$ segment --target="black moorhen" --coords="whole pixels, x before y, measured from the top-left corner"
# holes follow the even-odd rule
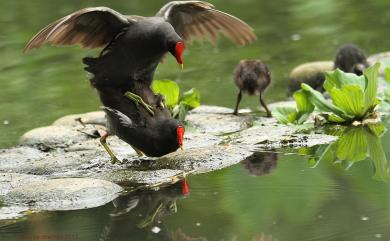
[[[101,138],[101,143],[110,155],[113,163],[118,161],[106,143],[106,139],[109,133],[116,135],[121,139],[129,144],[136,150],[138,154],[144,154],[148,156],[157,157],[173,152],[183,145],[184,127],[176,119],[172,118],[168,109],[164,105],[162,95],[154,95],[153,99],[150,103],[154,110],[153,117],[146,108],[137,108],[137,104],[123,95],[120,89],[111,87],[98,87],[97,89],[103,104],[103,108],[106,112],[108,133],[104,134]],[[144,92],[150,90],[145,88]],[[152,94],[145,94],[150,97]]]
[[[362,75],[364,70],[370,66],[363,51],[354,44],[345,44],[337,51],[335,59],[333,63],[330,61],[322,61],[303,64],[296,67],[292,70],[290,74],[289,95],[291,96],[295,91],[300,89],[301,83],[305,83],[309,85],[313,88],[321,92],[325,91],[323,88],[323,83],[325,80],[324,72],[333,70],[338,68],[343,71],[349,73],[354,73],[358,75]]]
[[[237,97],[236,106],[233,114],[238,115],[238,109],[242,96],[242,92],[243,92],[249,95],[259,95],[260,103],[263,106],[267,113],[267,117],[271,117],[271,113],[262,98],[262,94],[271,81],[271,74],[269,69],[267,65],[263,63],[259,60],[241,60],[237,66],[234,72],[234,81],[236,85],[239,89],[239,92]]]

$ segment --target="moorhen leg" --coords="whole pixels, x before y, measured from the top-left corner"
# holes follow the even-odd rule
[[[106,132],[101,136],[100,141],[100,142],[110,156],[111,158],[111,163],[114,164],[119,161],[112,151],[109,147],[106,141],[107,137],[108,137],[108,133]]]
[[[260,104],[264,107],[265,111],[266,109],[267,117],[272,117],[272,115],[270,111],[266,105],[262,98],[262,94],[260,92],[260,96],[259,100],[260,98]]]
[[[238,107],[242,97],[242,92],[240,89],[237,97],[236,106],[234,111],[233,114],[236,115],[238,114]]]
[[[153,117],[154,115],[153,107],[150,105],[144,102],[144,101],[140,96],[129,91],[128,91],[123,95],[133,101],[136,105],[141,104]]]

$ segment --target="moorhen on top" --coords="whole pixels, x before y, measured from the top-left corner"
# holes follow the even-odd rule
[[[205,38],[215,44],[220,32],[238,45],[244,45],[256,39],[252,29],[245,23],[236,17],[215,9],[212,4],[200,1],[172,1],[163,6],[154,17],[144,17],[132,15],[126,16],[106,7],[85,8],[64,17],[48,25],[35,35],[27,44],[24,51],[40,47],[45,43],[57,45],[70,45],[79,44],[83,47],[88,48],[104,47],[98,58],[85,58],[84,62],[89,66],[85,69],[94,75],[94,85],[105,85],[129,88],[135,85],[150,86],[155,70],[163,55],[169,52],[174,56],[179,64],[183,65],[182,55],[185,47],[183,41],[190,41],[195,37]]]
[[[239,89],[239,92],[237,97],[236,106],[233,114],[238,115],[238,107],[242,97],[242,92],[243,92],[249,95],[259,95],[260,103],[263,106],[267,113],[267,117],[271,117],[271,113],[262,98],[262,94],[271,81],[271,74],[269,69],[267,65],[263,63],[259,60],[241,60],[237,66],[234,72],[234,81],[236,85]]]
[[[335,59],[333,62],[329,61],[321,61],[308,63],[300,65],[296,67],[292,70],[290,74],[289,95],[291,96],[295,91],[300,89],[301,83],[305,83],[309,85],[313,88],[321,92],[324,92],[323,84],[325,80],[324,72],[333,70],[338,68],[343,71],[349,73],[354,73],[357,75],[362,75],[364,70],[370,66],[363,51],[354,44],[345,44],[337,51]]]

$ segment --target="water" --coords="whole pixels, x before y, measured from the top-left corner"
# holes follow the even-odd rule
[[[102,207],[77,211],[37,213],[20,220],[0,224],[0,240],[216,240],[301,240],[390,240],[389,224],[390,219],[389,190],[387,163],[390,153],[386,145],[390,139],[390,132],[384,132],[379,138],[366,130],[344,131],[343,142],[334,145],[296,150],[275,150],[276,154],[267,154],[269,162],[263,165],[247,162],[219,171],[188,178],[191,191],[187,197],[182,196],[180,186],[173,186],[154,191],[132,193]],[[219,8],[242,18],[255,28],[258,39],[255,43],[244,48],[237,48],[222,38],[217,49],[208,44],[192,44],[184,56],[185,70],[181,71],[171,56],[157,69],[156,78],[168,78],[178,81],[182,89],[198,88],[202,95],[202,103],[233,107],[237,92],[232,82],[232,70],[241,58],[261,58],[272,69],[273,82],[265,95],[267,103],[284,99],[286,95],[287,75],[294,66],[307,61],[332,59],[338,47],[345,42],[354,42],[370,54],[390,50],[388,25],[390,21],[390,2],[386,0],[365,2],[349,0],[339,1],[330,0],[316,1],[291,0],[263,1],[248,0],[238,1],[226,1],[218,0],[212,2]],[[97,110],[100,102],[86,80],[80,59],[84,56],[97,54],[95,50],[81,50],[76,47],[61,48],[46,47],[24,55],[21,50],[30,37],[49,22],[82,7],[105,5],[124,13],[153,15],[165,1],[115,1],[37,0],[33,1],[22,0],[18,1],[1,1],[0,6],[0,91],[0,148],[15,144],[19,136],[29,129],[49,124],[57,118],[66,114]],[[257,98],[244,97],[241,107],[258,107]],[[343,145],[354,151],[343,152]]]

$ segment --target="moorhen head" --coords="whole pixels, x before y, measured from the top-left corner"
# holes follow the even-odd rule
[[[233,114],[237,115],[238,111],[238,107],[242,97],[242,92],[248,95],[259,95],[260,103],[263,106],[267,113],[267,116],[270,117],[272,112],[270,112],[262,98],[262,94],[267,87],[271,81],[271,73],[267,65],[263,63],[259,60],[241,60],[237,66],[234,72],[234,82],[238,88],[239,92],[237,98],[236,106]]]
[[[291,71],[290,75],[289,94],[290,96],[296,91],[300,89],[301,83],[309,84],[312,88],[324,93],[323,84],[325,80],[324,72],[333,70],[338,68],[343,71],[349,73],[354,73],[358,75],[362,75],[364,70],[370,66],[363,51],[354,44],[345,44],[337,51],[335,59],[333,63],[330,61],[321,61],[308,63],[300,65],[296,67]]]

